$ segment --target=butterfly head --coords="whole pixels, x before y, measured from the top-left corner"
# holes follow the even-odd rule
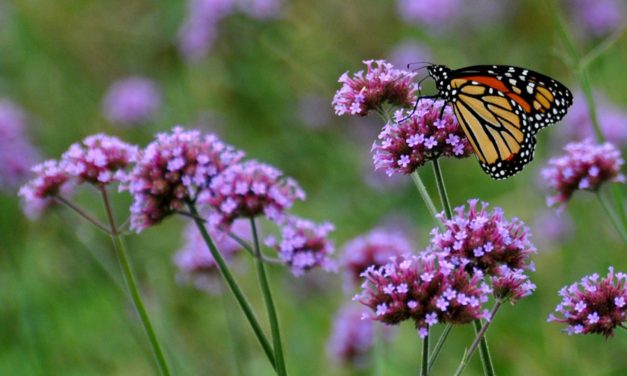
[[[430,76],[435,80],[436,86],[439,91],[443,91],[447,85],[447,82],[450,80],[451,70],[447,67],[443,65],[430,65],[427,69]]]

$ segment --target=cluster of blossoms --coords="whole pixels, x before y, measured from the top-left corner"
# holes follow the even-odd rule
[[[361,275],[366,269],[372,265],[378,268],[388,263],[391,257],[396,257],[411,253],[413,249],[412,245],[408,238],[401,232],[392,232],[381,228],[377,228],[364,235],[355,238],[345,244],[342,250],[341,265],[344,272],[350,285],[357,285],[361,280]]]
[[[30,171],[30,168],[38,158],[38,152],[31,143],[26,135],[26,115],[22,109],[7,99],[0,99],[0,190],[13,190],[23,181]]]
[[[467,157],[473,153],[473,149],[458,123],[450,107],[442,108],[445,102],[426,99],[420,101],[414,114],[406,120],[401,121],[405,116],[405,112],[399,111],[395,114],[396,122],[386,124],[378,137],[380,141],[373,143],[372,150],[375,169],[383,169],[388,176],[395,174],[410,174],[428,161],[443,156],[461,158]]]
[[[574,10],[574,15],[578,22],[577,24],[583,26],[588,32],[594,36],[601,36],[619,28],[623,22],[624,18],[623,16],[627,10],[624,3],[618,0],[576,0],[568,4],[570,9]]]
[[[112,123],[124,125],[133,125],[147,122],[153,120],[161,104],[161,96],[159,88],[154,82],[149,79],[141,77],[128,77],[114,82],[108,90],[103,100],[102,109],[105,116]]]
[[[281,14],[282,0],[188,0],[186,17],[179,31],[179,48],[184,57],[190,60],[197,60],[207,55],[211,48],[217,35],[217,29],[219,22],[233,12],[238,8],[251,17],[261,20],[275,18]]]
[[[359,71],[350,77],[347,72],[341,75],[338,81],[343,85],[335,94],[332,102],[336,115],[354,115],[365,116],[371,110],[380,111],[384,103],[402,107],[412,106],[416,99],[415,93],[419,86],[413,82],[414,72],[396,69],[392,65],[383,60],[368,60],[363,62],[367,67],[366,72]]]
[[[212,134],[204,135],[195,130],[188,131],[176,126],[171,133],[158,134],[156,140],[149,144],[139,157],[129,177],[128,189],[133,197],[133,203],[131,207],[131,229],[138,232],[161,221],[169,215],[185,208],[188,203],[192,203],[206,190],[213,179],[228,167],[237,163],[245,154],[224,143]]]
[[[602,334],[606,337],[613,335],[615,327],[620,326],[624,328],[624,324],[627,320],[627,274],[616,272],[610,267],[607,277],[600,279],[598,274],[583,277],[579,283],[574,283],[561,289],[559,294],[562,298],[562,302],[558,304],[555,310],[559,317],[553,314],[549,315],[548,321],[563,323],[568,325],[567,331],[569,335],[576,334],[588,334],[593,333]]]
[[[80,143],[73,144],[62,156],[61,161],[49,160],[33,167],[32,171],[37,175],[20,189],[19,195],[23,200],[25,213],[32,218],[36,218],[52,203],[55,196],[66,196],[70,194],[75,184],[86,183],[99,186],[125,181],[127,177],[125,170],[134,160],[137,152],[137,148],[116,138],[102,134],[97,134],[86,138]]]
[[[618,149],[613,145],[609,143],[598,145],[589,140],[577,143],[570,143],[564,147],[565,155],[549,160],[547,167],[542,170],[542,175],[551,189],[557,191],[555,195],[548,198],[547,202],[549,206],[556,204],[563,204],[567,202],[576,190],[597,191],[601,185],[607,182],[624,182],[625,178],[620,169],[624,162]]]
[[[320,267],[325,270],[333,272],[336,268],[336,264],[329,257],[334,251],[334,245],[328,238],[328,234],[335,229],[331,223],[326,222],[321,224],[317,224],[307,220],[295,217],[288,217],[285,221],[281,228],[281,242],[277,241],[275,237],[268,237],[265,242],[267,246],[276,248],[282,261],[289,266],[293,275],[300,276],[305,272],[315,267]]]
[[[533,263],[529,261],[530,255],[537,252],[530,240],[530,231],[520,219],[514,218],[510,221],[505,218],[502,209],[494,208],[490,213],[487,209],[488,203],[481,203],[479,208],[479,200],[473,199],[468,201],[468,211],[462,206],[455,208],[455,215],[450,219],[445,219],[443,214],[439,215],[445,229],[434,228],[432,232],[431,251],[435,252],[456,267],[460,267],[470,273],[480,273],[490,277],[495,291],[495,296],[500,299],[510,298],[512,303],[519,299],[532,293],[535,288],[523,271],[534,270]]]
[[[271,166],[252,160],[231,165],[212,180],[208,191],[199,198],[199,203],[209,205],[215,209],[209,216],[209,223],[214,226],[227,226],[236,218],[250,218],[263,215],[274,221],[281,221],[283,217],[283,212],[291,207],[295,200],[305,200],[305,194],[295,180],[285,177],[281,171]]]
[[[219,292],[215,281],[219,272],[215,261],[194,222],[190,221],[186,226],[184,232],[184,244],[180,250],[176,253],[173,259],[174,262],[181,272],[178,277],[180,281],[193,283],[200,290],[211,292]],[[215,227],[209,227],[208,231],[216,246],[219,250],[226,260],[231,260],[241,251],[242,247],[238,242],[234,240],[226,233]],[[243,220],[234,221],[230,231],[244,241],[250,241],[251,235],[250,227],[247,221]]]
[[[482,304],[488,301],[491,289],[483,280],[481,273],[470,275],[462,268],[457,268],[452,264],[433,253],[424,253],[420,255],[408,255],[392,258],[391,262],[379,268],[370,267],[363,274],[365,281],[362,285],[362,292],[353,298],[371,309],[374,313],[370,318],[390,325],[397,324],[405,320],[413,320],[422,339],[428,334],[428,327],[439,323],[464,324],[480,318],[490,319],[488,311],[482,310]]]
[[[443,24],[449,24],[457,19],[460,15],[463,5],[461,0],[428,1],[397,0],[397,4],[398,12],[402,19],[409,23],[420,23],[432,27],[438,27]]]
[[[116,137],[112,137],[102,134],[96,134],[85,138],[81,143],[75,143],[62,155],[61,162],[65,170],[72,176],[78,178],[78,182],[85,182],[96,185],[107,184],[115,182],[125,182],[127,178],[125,168],[131,164],[136,158],[138,152],[138,148],[123,142]]]

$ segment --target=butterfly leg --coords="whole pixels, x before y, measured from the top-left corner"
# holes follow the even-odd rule
[[[399,123],[404,121],[408,119],[416,112],[418,105],[419,101],[422,99],[437,99],[440,97],[437,95],[433,95],[435,96],[422,96],[418,97],[412,110],[411,113],[399,121],[396,122]]]

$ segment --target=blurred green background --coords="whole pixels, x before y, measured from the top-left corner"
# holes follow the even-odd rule
[[[527,67],[553,76],[577,91],[573,72],[560,58],[562,49],[553,19],[544,1],[481,1],[453,2],[463,7],[455,20],[432,24],[404,21],[395,1],[363,0],[285,1],[278,16],[262,20],[237,11],[219,21],[215,42],[206,56],[190,61],[180,57],[176,37],[187,12],[184,2],[135,0],[74,0],[36,1],[16,0],[0,4],[0,95],[20,104],[29,114],[29,133],[45,158],[57,158],[72,143],[101,131],[144,146],[157,133],[178,124],[214,131],[252,157],[273,164],[298,180],[308,193],[308,200],[295,206],[294,213],[317,221],[330,220],[338,226],[333,238],[338,245],[383,223],[410,229],[418,248],[426,247],[432,220],[408,178],[387,182],[385,175],[372,172],[369,149],[382,124],[377,118],[359,119],[333,116],[330,104],[340,73],[362,69],[361,59],[388,58],[401,42],[420,45],[429,60],[455,68],[467,65],[500,63]],[[109,239],[66,210],[53,211],[37,222],[29,222],[22,214],[15,194],[0,192],[0,375],[140,375],[156,373],[147,342],[126,295]],[[578,193],[565,211],[571,218],[570,229],[558,239],[536,235],[539,252],[534,258],[538,270],[531,279],[539,286],[534,295],[502,310],[488,335],[499,375],[627,375],[627,334],[624,330],[608,341],[598,336],[567,336],[560,325],[546,323],[546,318],[559,301],[556,290],[592,272],[605,273],[609,265],[627,271],[627,250],[592,194]],[[224,303],[238,322],[240,360],[246,374],[267,375],[273,374],[231,297],[211,296],[176,283],[172,255],[181,245],[182,220],[174,218],[127,241],[146,303],[176,375],[230,375],[236,372],[225,322]],[[369,375],[371,370],[354,370],[329,360],[325,349],[334,313],[350,296],[342,293],[340,276],[321,273],[296,279],[285,268],[271,267],[271,277],[283,330],[289,372],[295,375]],[[508,217],[518,216],[532,226],[545,209],[545,191],[538,187],[539,171],[549,156],[559,154],[560,137],[571,124],[565,121],[539,134],[536,160],[524,171],[510,180],[495,182],[483,173],[474,158],[442,161],[451,200],[456,206],[475,196],[503,208]],[[162,90],[162,105],[155,120],[137,127],[120,127],[108,122],[100,110],[103,96],[111,82],[127,75],[143,75],[156,81]],[[618,107],[627,107],[625,66],[627,45],[623,36],[591,65],[592,84]],[[385,375],[417,374],[421,344],[409,322],[385,349]],[[456,328],[433,374],[450,375],[473,336],[471,327]],[[612,33],[588,33],[575,12],[577,0],[560,2],[580,51],[588,51]],[[262,300],[250,265],[237,272],[265,324]],[[100,215],[103,210],[95,192],[84,189],[77,200]],[[119,217],[125,217],[130,199],[120,194],[115,203]],[[482,374],[477,355],[465,374]],[[436,198],[430,167],[422,175]],[[432,84],[425,84],[425,93],[433,90]]]

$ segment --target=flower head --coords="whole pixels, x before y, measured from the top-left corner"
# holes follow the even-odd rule
[[[70,193],[71,187],[70,181],[71,177],[65,169],[55,160],[49,160],[34,166],[32,169],[36,176],[21,188],[18,194],[22,199],[25,214],[29,217],[34,219],[39,217],[45,209],[53,203],[54,196],[59,195],[66,195]]]
[[[611,32],[615,29],[619,28],[624,18],[623,16],[627,10],[623,2],[616,0],[575,0],[573,9],[579,25],[583,26],[588,32],[594,36],[601,36]]]
[[[391,262],[380,268],[371,267],[362,274],[366,280],[362,286],[362,292],[354,298],[374,311],[371,319],[392,325],[405,320],[413,320],[421,336],[425,335],[427,327],[440,323],[463,324],[479,318],[485,317],[486,313],[481,308],[482,303],[486,302],[491,291],[478,274],[471,276],[462,268],[451,268],[449,263],[438,261],[439,256],[429,253],[418,255],[409,255],[393,258]]]
[[[389,63],[383,60],[368,60],[363,62],[367,67],[366,72],[360,70],[350,78],[347,71],[339,78],[338,82],[342,83],[342,87],[336,92],[332,102],[337,115],[354,115],[365,116],[370,110],[379,110],[384,103],[389,103],[393,105],[403,107],[412,105],[416,99],[415,92],[418,88],[417,84],[413,82],[414,72],[396,69]]]
[[[436,228],[432,230],[431,250],[440,253],[447,261],[472,273],[479,271],[492,276],[499,276],[504,265],[510,270],[533,270],[533,265],[529,259],[531,254],[536,253],[536,249],[530,240],[530,233],[524,222],[516,218],[509,220],[505,218],[502,209],[494,208],[491,212],[487,210],[488,204],[483,201],[480,205],[477,199],[468,200],[468,210],[463,206],[455,208],[455,215],[450,219],[444,219],[444,214],[438,215],[443,222],[445,230]]]
[[[184,230],[184,245],[173,257],[174,262],[181,272],[179,279],[185,282],[191,282],[199,289],[205,291],[214,292],[219,290],[215,288],[215,278],[218,274],[217,265],[201,235],[195,223],[191,220],[186,226]],[[233,259],[242,249],[241,245],[234,240],[225,232],[215,227],[208,227],[208,232],[215,244],[218,250],[227,261]],[[232,232],[239,237],[245,240],[250,240],[251,235],[250,226],[245,220],[239,220],[234,223],[230,230]]]
[[[269,165],[253,160],[235,164],[226,169],[212,180],[210,187],[211,192],[200,197],[198,201],[209,205],[215,209],[208,219],[215,225],[221,225],[228,226],[235,218],[250,218],[263,215],[272,220],[279,221],[283,218],[284,211],[292,206],[293,202],[298,199],[303,200],[306,195],[294,179],[284,177],[281,171]]]
[[[559,293],[562,298],[562,302],[556,306],[555,312],[558,316],[551,314],[548,321],[563,323],[568,325],[567,331],[569,335],[574,334],[588,334],[593,333],[602,334],[606,337],[612,336],[616,327],[624,324],[627,319],[627,273],[615,273],[611,266],[607,276],[601,279],[598,274],[583,277],[580,282],[562,288]]]
[[[275,238],[269,236],[266,240],[266,245],[276,248],[282,261],[290,267],[293,275],[298,276],[315,267],[321,267],[326,270],[333,271],[337,265],[329,257],[334,251],[334,245],[328,238],[329,233],[334,230],[334,226],[330,223],[326,222],[321,224],[316,224],[307,220],[295,217],[288,217],[285,221],[281,228],[281,239],[278,243]]]
[[[173,212],[184,209],[187,203],[192,202],[208,189],[209,185],[216,175],[241,159],[244,154],[221,141],[214,134],[203,134],[196,130],[188,131],[176,126],[171,133],[162,133],[141,152],[137,162],[129,176],[128,190],[134,198],[131,208],[131,228],[139,232],[145,228],[158,223]]]
[[[397,122],[386,124],[379,136],[379,140],[373,144],[372,149],[375,169],[383,169],[389,177],[394,174],[410,174],[425,163],[430,160],[443,156],[461,158],[467,157],[473,153],[473,149],[454,116],[450,107],[442,108],[445,102],[426,99],[420,101],[414,114],[408,119],[401,121],[407,115],[401,110],[395,116]]]
[[[103,185],[115,182],[122,182],[126,181],[126,174],[125,170],[135,159],[138,152],[138,148],[122,141],[115,137],[108,136],[103,134],[96,134],[86,138],[80,143],[73,144],[62,156],[61,162],[65,169],[70,175],[78,178],[79,182],[85,182],[96,185]]]
[[[494,298],[515,304],[520,299],[530,295],[535,291],[536,287],[530,280],[528,276],[520,269],[513,270],[504,265],[502,265],[496,275],[491,278]]]
[[[125,125],[132,125],[147,122],[153,119],[160,105],[161,99],[160,91],[155,83],[147,78],[139,77],[128,77],[117,81],[110,87],[103,101],[103,111],[107,119],[114,123]]]
[[[460,12],[462,8],[460,0],[429,1],[429,0],[416,1],[408,0],[397,0],[397,6],[399,14],[404,21],[410,23],[420,23],[432,27],[439,27],[450,23],[460,16]]]
[[[12,191],[22,183],[29,173],[32,166],[38,158],[38,153],[36,149],[29,140],[26,134],[26,115],[21,108],[9,100],[0,98],[0,190]]]
[[[577,143],[570,143],[564,147],[565,155],[548,160],[548,166],[542,170],[542,175],[548,185],[556,194],[548,198],[547,202],[550,206],[556,203],[565,204],[571,197],[576,190],[597,191],[605,182],[624,182],[625,178],[620,169],[624,162],[618,149],[610,143],[598,145],[589,140]]]
[[[413,247],[410,241],[403,233],[395,231],[391,231],[381,228],[377,228],[364,235],[354,238],[344,245],[341,259],[342,268],[345,272],[351,284],[358,284],[361,280],[361,274],[369,267],[373,265],[377,268],[389,263],[391,257],[412,253]]]

